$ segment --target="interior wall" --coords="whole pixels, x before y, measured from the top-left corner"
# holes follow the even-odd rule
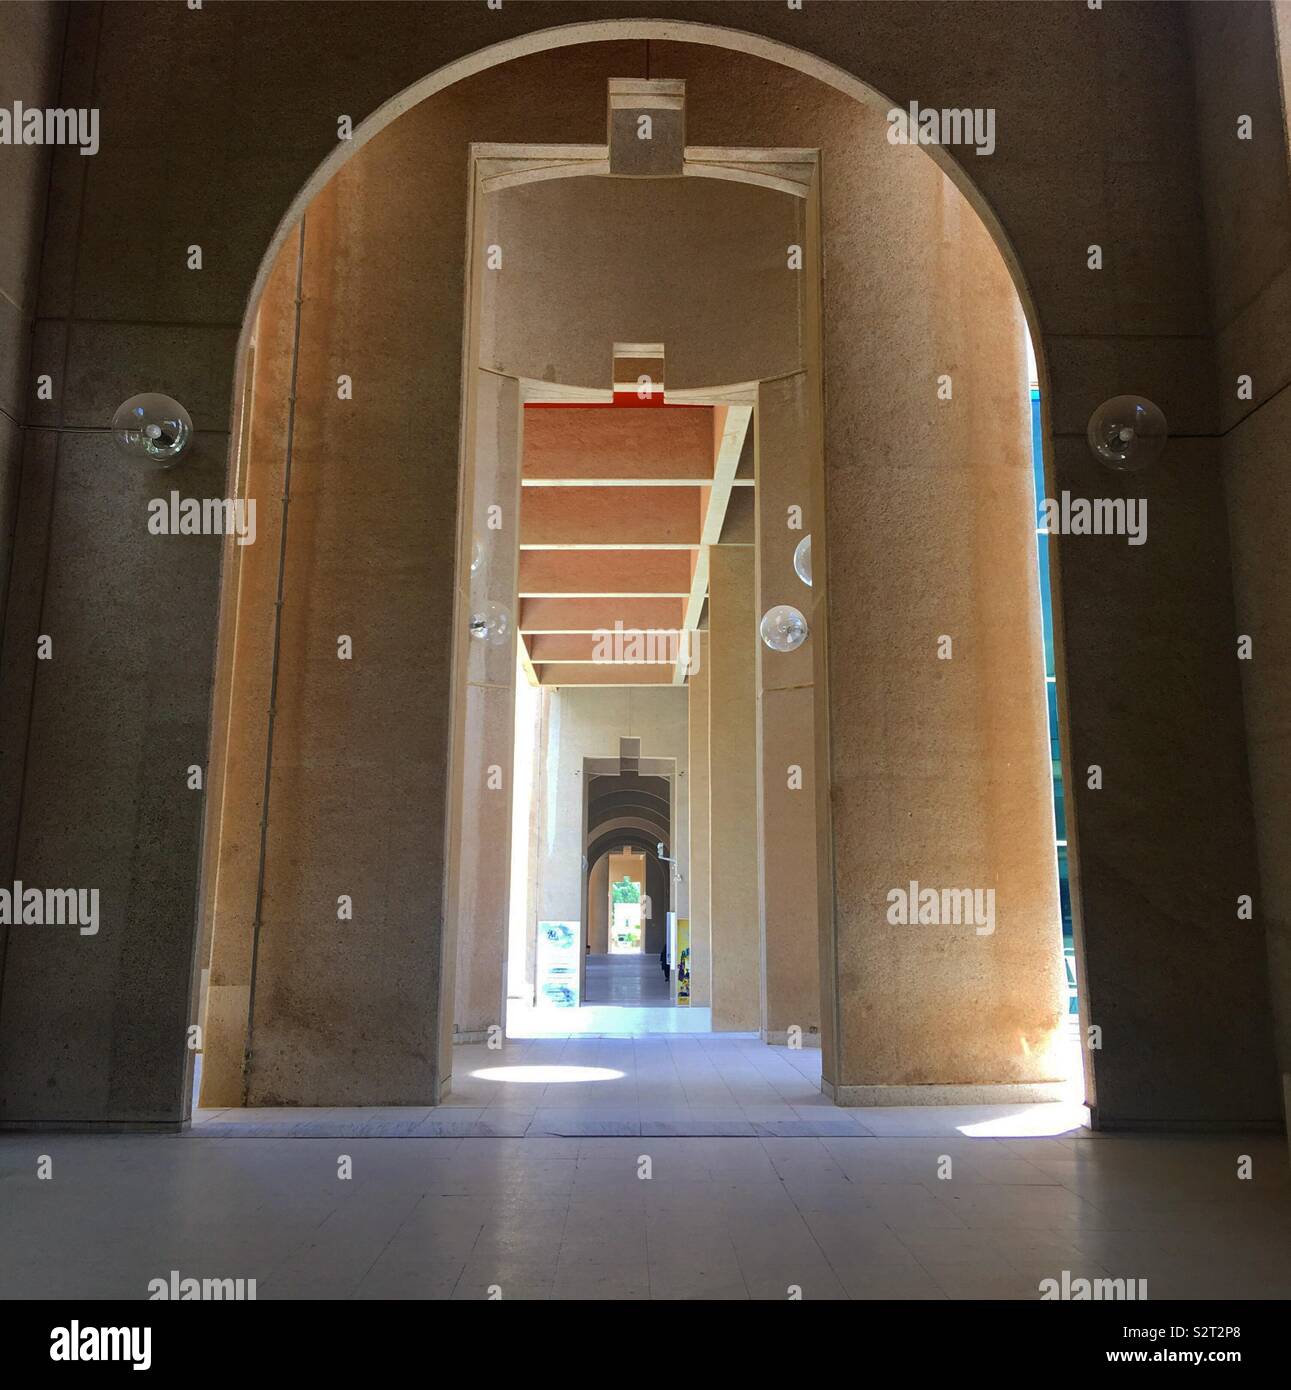
[[[1286,329],[1291,315],[1291,169],[1288,162],[1288,97],[1291,90],[1291,4],[1274,5],[1193,6],[1190,15],[1209,259],[1211,327],[1215,335],[1222,475],[1233,566],[1237,632],[1251,637],[1251,657],[1236,662],[1244,692],[1246,737],[1259,864],[1258,885],[1243,888],[1255,899],[1253,918],[1234,930],[1265,934],[1285,1111],[1291,1111],[1291,840],[1291,551],[1291,482],[1285,464],[1291,432],[1291,346]],[[1237,140],[1235,113],[1251,116],[1253,139]],[[1247,398],[1240,391],[1240,377],[1251,377]]]
[[[59,365],[44,353],[32,361],[32,326],[41,307],[38,297],[44,222],[53,157],[86,163],[78,150],[14,143],[0,146],[0,374],[0,613],[4,612],[11,583],[17,588],[11,619],[4,626],[4,662],[0,666],[0,863],[6,884],[14,883],[22,799],[21,746],[36,673],[28,656],[36,646],[35,606],[43,578],[43,538],[36,535],[35,517],[48,519],[57,457],[57,436],[42,430],[24,430],[37,374],[53,374]],[[67,12],[65,4],[0,5],[0,89],[7,103],[18,99],[27,108],[50,106],[58,92]],[[0,998],[3,994],[8,927],[0,927]],[[25,493],[25,525],[18,529],[19,493]]]
[[[780,190],[714,178],[633,179],[585,176],[530,182],[489,194],[483,220],[487,244],[501,247],[501,268],[482,277],[480,363],[492,371],[575,386],[610,388],[614,342],[657,342],[666,345],[665,378],[668,389],[708,387],[778,376],[802,367],[801,332],[806,278],[787,270],[788,247],[804,244],[805,202]],[[570,228],[583,229],[574,241]]]
[[[30,608],[33,585],[40,585],[40,550],[17,527],[20,493],[26,490],[26,511],[48,513],[56,451],[56,436],[23,428],[39,374],[52,372],[56,364],[44,357],[31,363],[33,324],[37,314],[40,261],[53,150],[43,145],[0,144],[0,371],[0,614],[11,582],[21,587]],[[25,108],[49,106],[58,91],[67,14],[63,3],[0,6],[0,87],[7,103],[20,100]],[[5,758],[0,785],[0,853],[6,882],[12,883],[22,786],[12,756]],[[0,750],[9,755],[24,732],[23,719],[30,698],[29,681],[17,680],[0,685],[0,727],[6,727]],[[20,653],[37,639],[29,624],[6,624],[4,640],[9,651],[3,669],[12,673]],[[7,927],[0,927],[0,985],[3,979]],[[63,149],[60,155],[85,163],[78,150]]]
[[[9,580],[24,440],[22,429],[35,384],[29,371],[33,324],[38,311],[37,294],[43,231],[53,148],[14,142],[0,145],[0,188],[5,192],[0,207],[0,613]],[[50,106],[58,90],[67,15],[65,4],[35,3],[0,7],[0,87],[7,105],[20,101],[25,110]],[[39,468],[38,441],[32,438],[33,472]],[[37,374],[53,370],[54,362],[35,363]],[[83,160],[78,150],[63,150],[64,155]],[[10,857],[13,848],[6,839],[4,853]]]

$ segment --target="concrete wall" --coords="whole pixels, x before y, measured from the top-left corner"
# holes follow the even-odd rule
[[[1291,4],[1196,6],[1191,15],[1211,294],[1211,328],[1215,335],[1222,476],[1233,564],[1237,632],[1251,637],[1250,659],[1238,660],[1235,647],[1224,653],[1224,667],[1241,672],[1259,871],[1242,885],[1225,885],[1255,898],[1254,920],[1235,923],[1231,908],[1221,919],[1222,930],[1250,938],[1262,929],[1267,941],[1278,1053],[1286,1106],[1291,1107],[1291,809],[1291,494],[1286,462],[1291,437],[1291,349],[1286,328],[1291,312],[1291,172],[1287,158],[1288,93],[1291,88]],[[1251,140],[1238,140],[1237,117],[1251,117]],[[1251,377],[1247,399],[1239,393],[1239,377]],[[1253,1019],[1256,1038],[1264,1039],[1263,1019]],[[1213,446],[1206,459],[1214,467]]]
[[[179,1118],[192,943],[174,923],[194,920],[196,801],[174,769],[201,760],[214,638],[216,545],[157,545],[132,524],[148,494],[104,492],[110,446],[71,430],[101,426],[127,392],[144,383],[184,399],[218,460],[224,454],[238,325],[271,232],[318,162],[335,152],[338,108],[361,120],[390,96],[458,57],[522,33],[589,18],[582,4],[462,4],[331,7],[326,25],[304,6],[74,5],[62,103],[99,105],[110,140],[95,160],[55,159],[35,342],[66,367],[38,422],[60,432],[58,477],[45,469],[21,498],[16,535],[24,584],[9,600],[9,633],[55,632],[84,648],[85,665],[58,685],[36,679],[26,636],[6,661],[5,689],[33,693],[5,741],[7,758],[27,754],[16,866],[25,878],[101,884],[106,914],[92,967],[50,942],[10,943],[0,1014],[0,1063],[11,1117]],[[1187,25],[1182,6],[1029,4],[812,6],[651,3],[633,12],[763,34],[864,78],[893,102],[994,108],[1000,140],[994,156],[943,155],[998,222],[1029,289],[1046,378],[1052,485],[1106,489],[1105,474],[1091,475],[1082,429],[1092,407],[1116,391],[1141,390],[1161,403],[1177,437],[1149,488],[1156,513],[1149,563],[1109,545],[1059,544],[1071,767],[1099,762],[1115,769],[1102,794],[1071,778],[1079,837],[1075,858],[1091,1009],[1109,1041],[1092,1060],[1104,1122],[1238,1121],[1277,1115],[1262,946],[1230,929],[1229,905],[1255,865],[1238,675],[1211,654],[1234,649],[1229,542],[1212,524],[1222,502],[1214,468],[1216,404]],[[532,56],[491,87],[485,76],[458,85],[436,107],[436,128],[386,135],[396,172],[435,183],[417,206],[416,236],[429,261],[418,288],[426,372],[415,398],[430,429],[454,436],[466,139],[587,140],[604,130],[604,77],[644,71],[645,44],[628,40],[578,54]],[[803,143],[826,149],[827,357],[840,367],[852,359],[857,321],[902,299],[904,243],[885,237],[884,203],[859,181],[868,167],[848,101],[793,73],[725,53],[667,46],[654,30],[650,70],[690,78],[689,138],[706,143]],[[854,399],[877,404],[919,379],[918,361],[893,353],[891,390],[862,381]],[[143,164],[186,191],[140,210],[133,171]],[[185,468],[190,493],[225,487],[199,454]],[[1087,269],[1085,248],[1097,240],[1116,253],[1100,275]],[[69,779],[92,817],[70,825],[63,811]],[[195,238],[208,247],[207,270],[188,272],[184,252]],[[373,419],[355,414],[354,456],[363,456]],[[855,450],[864,435],[842,416],[834,437]],[[140,84],[137,74],[154,54],[169,80]],[[860,252],[886,246],[885,275]],[[452,445],[417,456],[449,467]],[[830,402],[848,399],[836,367]]]
[[[707,178],[629,180],[588,176],[550,180],[511,187],[490,195],[484,221],[488,243],[502,247],[502,268],[483,277],[480,363],[494,371],[577,386],[608,388],[612,382],[613,342],[659,342],[666,346],[665,382],[672,389],[713,386],[782,375],[800,368],[804,277],[786,270],[787,247],[804,242],[804,201],[774,189]]]
[[[22,587],[27,608],[33,607],[32,590],[42,584],[41,549],[33,537],[15,533],[20,493],[24,485],[24,453],[29,508],[47,508],[57,444],[50,435],[22,429],[36,385],[30,366],[33,324],[38,308],[38,288],[52,151],[49,147],[11,143],[0,146],[0,368],[0,613],[11,581]],[[0,97],[11,109],[15,99],[28,108],[49,105],[58,89],[67,16],[64,4],[5,5],[0,11]],[[0,689],[4,734],[0,738],[0,850],[7,882],[13,866],[21,790],[20,761],[13,753],[24,733],[29,681],[20,678]],[[29,624],[6,625],[7,671],[20,662],[30,677],[29,646],[36,640]],[[5,928],[0,928],[0,981],[3,976]],[[76,150],[63,150],[60,159],[85,162]],[[56,363],[42,359],[35,371],[53,373]]]
[[[44,145],[0,144],[0,187],[4,192],[0,214],[0,612],[9,578],[23,447],[22,427],[34,385],[29,373],[32,327],[37,311],[37,292],[52,150]],[[26,108],[50,106],[58,88],[67,15],[64,4],[6,5],[0,13],[0,92],[11,112],[15,99]],[[83,160],[77,151],[64,151],[64,156]],[[45,363],[40,370],[51,371],[53,364]]]

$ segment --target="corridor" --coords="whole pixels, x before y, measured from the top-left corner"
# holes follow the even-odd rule
[[[673,1007],[668,982],[663,973],[658,956],[641,954],[607,955],[589,954],[587,958],[585,1002],[590,1005],[609,1005],[629,1007]]]

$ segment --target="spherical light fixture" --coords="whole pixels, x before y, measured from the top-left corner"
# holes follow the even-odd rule
[[[111,428],[115,444],[125,455],[141,463],[158,467],[169,467],[176,463],[189,446],[193,433],[193,423],[186,409],[177,400],[159,393],[143,393],[131,397],[119,406],[113,416]]]
[[[811,538],[809,533],[801,539],[795,550],[793,560],[794,569],[801,581],[809,587],[812,586],[812,561]]]
[[[766,646],[772,650],[780,652],[792,651],[801,646],[807,639],[809,632],[807,621],[800,611],[790,605],[779,605],[770,609],[761,620],[760,635]]]
[[[1145,398],[1133,395],[1124,395],[1108,399],[1093,412],[1088,423],[1087,437],[1090,448],[1099,461],[1118,471],[1138,471],[1147,467],[1160,457],[1168,436],[1166,420],[1160,408]]]
[[[472,612],[469,627],[471,636],[493,646],[503,646],[511,635],[511,615],[506,607],[493,601],[487,601],[476,606]]]

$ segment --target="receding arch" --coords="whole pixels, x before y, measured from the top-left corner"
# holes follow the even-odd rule
[[[689,21],[637,19],[605,19],[541,29],[490,45],[445,65],[395,94],[364,119],[315,169],[285,211],[264,253],[250,289],[238,343],[233,397],[235,422],[240,414],[245,360],[256,309],[279,251],[316,195],[357,152],[412,107],[470,76],[537,52],[592,43],[637,39],[666,41],[722,48],[760,58],[800,72],[874,109],[891,109],[895,102],[860,77],[812,53],[749,31]],[[962,192],[987,229],[1000,252],[1017,290],[1035,347],[1043,399],[1048,401],[1049,385],[1039,324],[1023,264],[988,199],[960,162],[938,144],[920,147]],[[236,423],[230,439],[238,438]]]
[[[545,49],[629,37],[661,37],[680,43],[698,43],[711,48],[730,48],[799,72],[813,80],[825,80],[816,69],[828,66],[807,55],[799,54],[800,61],[786,62],[780,51],[783,46],[752,39],[749,44],[726,41],[733,31],[715,30],[703,25],[656,25],[646,21],[637,26],[630,22],[603,21],[591,26],[570,26],[502,44],[446,68],[410,88],[382,107],[363,123],[364,138],[348,150],[333,152],[302,190],[284,222],[289,230],[292,218],[339,169],[386,126],[440,90],[478,72]],[[839,73],[838,79],[825,84],[873,109],[880,108],[884,100],[861,82]],[[1002,263],[1012,271],[1006,243],[982,214],[977,197],[969,199],[969,207],[1001,253]],[[959,166],[941,151],[921,150],[959,186],[964,181],[953,173]],[[1028,296],[1020,291],[1016,272],[1012,282],[1025,311],[1029,307]],[[485,54],[492,54],[492,61],[475,61]],[[644,29],[661,31],[650,35],[638,31]],[[776,52],[759,51],[768,47]]]

